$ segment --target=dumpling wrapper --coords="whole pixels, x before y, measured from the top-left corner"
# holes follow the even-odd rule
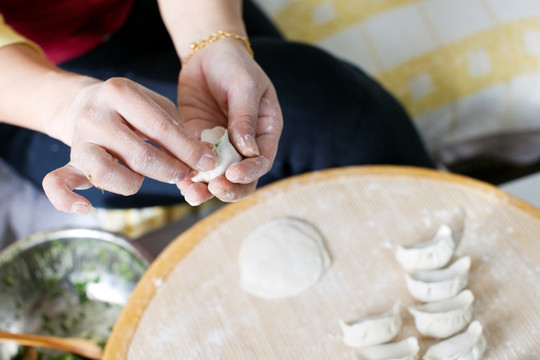
[[[201,141],[212,144],[214,154],[216,158],[216,167],[211,170],[198,172],[198,174],[190,179],[194,182],[204,182],[208,183],[217,177],[225,174],[230,165],[231,165],[242,160],[242,156],[238,152],[232,144],[229,139],[227,130],[222,127],[218,126],[211,129],[206,129],[201,132]]]
[[[240,280],[241,286],[246,292],[259,297],[271,299],[284,298],[300,294],[318,281],[329,266],[331,261],[322,236],[312,225],[300,220],[292,218],[280,218],[271,221],[256,229],[244,239],[239,254]]]

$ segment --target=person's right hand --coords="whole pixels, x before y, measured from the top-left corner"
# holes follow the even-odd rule
[[[80,214],[88,214],[92,209],[90,202],[82,196],[73,192],[73,189],[84,189],[92,186],[121,195],[132,195],[138,191],[145,176],[167,183],[175,184],[188,177],[193,170],[209,170],[215,167],[215,158],[210,148],[199,141],[189,137],[180,123],[177,108],[170,100],[136,83],[124,78],[114,78],[103,82],[94,81],[78,93],[75,99],[49,129],[49,134],[61,140],[71,147],[71,158],[68,164],[47,174],[43,181],[43,187],[50,201],[58,210]]]

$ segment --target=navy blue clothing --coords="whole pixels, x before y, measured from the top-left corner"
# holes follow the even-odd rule
[[[321,169],[353,165],[376,164],[408,165],[426,167],[434,166],[411,120],[397,101],[377,83],[358,68],[313,46],[287,41],[274,26],[253,3],[247,0],[244,4],[244,16],[248,33],[257,61],[274,83],[283,112],[284,127],[275,162],[271,171],[260,179],[259,186],[290,176]],[[102,79],[113,77],[127,77],[163,95],[176,102],[178,73],[181,66],[170,38],[161,20],[155,1],[139,0],[128,21],[122,29],[105,43],[88,54],[60,65],[64,69]],[[20,173],[38,187],[47,173],[66,164],[69,160],[69,147],[43,134],[0,123],[0,156]],[[81,193],[97,207],[126,208],[173,204],[183,201],[177,186],[146,179],[137,195],[126,197],[94,189],[85,190]]]

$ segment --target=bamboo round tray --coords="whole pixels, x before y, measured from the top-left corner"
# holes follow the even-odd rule
[[[386,311],[399,299],[405,307],[416,303],[407,292],[402,270],[394,258],[394,245],[420,242],[433,235],[442,223],[450,224],[464,233],[456,256],[469,255],[472,259],[469,287],[475,295],[474,317],[483,324],[488,344],[486,359],[537,359],[540,352],[538,341],[540,334],[540,211],[490,185],[460,176],[418,168],[377,166],[334,169],[294,177],[261,189],[243,201],[227,206],[208,217],[174,240],[150,267],[137,286],[114,328],[105,350],[105,359],[266,359],[354,359],[355,350],[343,344],[338,320],[348,321]],[[317,284],[295,297],[278,300],[264,300],[245,293],[239,285],[238,254],[243,239],[257,227],[272,219],[287,216],[300,218],[314,225],[323,235],[332,258],[332,265]],[[418,336],[410,313],[402,309],[403,328],[397,340],[413,335],[419,338],[422,355],[434,340]]]

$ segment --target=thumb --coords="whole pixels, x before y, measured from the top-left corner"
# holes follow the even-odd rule
[[[228,101],[229,105],[228,126],[229,136],[232,142],[240,153],[246,157],[260,156],[260,152],[256,140],[256,132],[258,119],[259,105],[261,99],[255,91],[247,92],[244,90],[242,94],[232,93],[229,97]]]

